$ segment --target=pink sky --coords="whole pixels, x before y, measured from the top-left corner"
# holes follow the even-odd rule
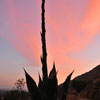
[[[48,63],[49,71],[52,67],[53,61],[55,61],[58,72],[59,83],[63,82],[67,75],[74,69],[75,71],[73,77],[74,77],[87,71],[94,67],[94,66],[99,64],[100,59],[100,55],[98,53],[99,49],[100,51],[100,46],[98,46],[100,42],[100,0],[62,0],[64,1],[58,0],[52,1],[48,0],[50,1],[46,1],[46,34],[48,57]],[[8,45],[12,46],[15,57],[14,55],[15,60],[18,55],[20,56],[19,58],[24,60],[19,64],[29,69],[33,68],[34,70],[33,72],[37,71],[37,72],[41,70],[40,55],[41,57],[41,39],[40,35],[41,29],[41,0],[8,0],[2,0],[4,1],[0,1],[0,37],[3,38],[3,41],[9,42],[5,44]],[[2,73],[2,77],[6,78],[5,79],[1,78],[2,84],[5,83],[4,85],[5,87],[6,83],[7,78],[3,75],[7,73]],[[0,60],[4,62],[3,67],[7,61],[8,69],[10,68],[9,62],[4,59],[2,60],[2,57],[2,56],[6,56],[2,54]],[[38,80],[37,73],[34,73],[33,76],[34,76],[36,80]],[[11,77],[9,74],[8,78],[9,77],[14,81],[15,81],[14,77]],[[12,64],[16,66],[19,63],[20,62],[17,62]],[[4,69],[1,66],[0,70]],[[16,74],[17,77],[17,73],[13,70]],[[14,84],[12,83],[7,83],[8,84]],[[10,52],[6,51],[4,51],[8,53]],[[9,60],[12,61],[12,58]],[[28,67],[28,66],[32,66],[33,67]],[[18,70],[20,73],[19,69],[15,69]],[[8,50],[7,45],[6,48]]]

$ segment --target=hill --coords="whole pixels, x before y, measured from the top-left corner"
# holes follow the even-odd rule
[[[88,72],[85,73],[75,78],[71,81],[68,93],[69,93],[67,97],[68,100],[100,100],[100,65],[97,66]]]

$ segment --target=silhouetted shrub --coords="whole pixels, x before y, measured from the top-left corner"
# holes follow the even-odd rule
[[[14,89],[19,91],[23,91],[24,89],[25,83],[27,82],[24,82],[24,78],[20,78],[22,79],[18,79],[15,83],[14,85],[15,85]]]

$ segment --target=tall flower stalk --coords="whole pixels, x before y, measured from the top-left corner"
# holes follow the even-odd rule
[[[42,30],[41,34],[42,48],[42,55],[41,59],[42,65],[43,79],[45,82],[48,78],[48,74],[47,65],[47,56],[46,45],[45,32],[46,34],[45,23],[45,0],[42,0],[42,7],[41,5],[42,12],[41,17],[42,15],[42,23],[41,28]]]

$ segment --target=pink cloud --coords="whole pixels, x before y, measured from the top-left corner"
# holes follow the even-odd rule
[[[87,11],[81,26],[82,28],[83,29],[92,36],[94,36],[99,30],[100,32],[100,0],[91,0],[90,4]]]
[[[70,59],[68,56],[68,52],[69,53],[76,50],[76,51],[81,49],[83,48],[83,44],[85,44],[80,38],[76,32],[76,28],[77,30],[79,26],[78,26],[77,22],[71,14],[73,12],[69,12],[67,8],[66,7],[66,3],[65,1],[61,2],[60,0],[59,0],[53,12],[52,12],[49,10],[48,9],[49,13],[47,12],[46,11],[47,18],[46,16],[47,22],[47,27],[49,23],[50,29],[48,26],[47,29],[52,30],[52,33],[49,33],[51,32],[47,30],[47,36],[48,50],[52,57],[47,59],[52,59],[57,61],[57,63],[61,64],[65,62],[66,62],[66,58],[68,61],[68,57]],[[40,33],[38,28],[40,28],[41,27],[33,28],[37,26],[32,23],[27,23],[25,20],[27,19],[25,18],[33,20],[35,17],[33,14],[31,9],[29,9],[26,11],[27,13],[30,12],[28,16],[26,18],[23,8],[25,7],[18,8],[14,8],[16,7],[13,0],[10,1],[12,2],[6,2],[6,4],[4,5],[8,6],[6,10],[7,14],[8,12],[9,21],[7,23],[9,24],[10,22],[10,26],[11,32],[9,33],[4,34],[3,32],[2,36],[4,37],[10,42],[29,60],[34,63],[38,63],[39,61],[41,49],[40,44],[40,39],[39,33]],[[52,36],[54,36],[55,44],[56,45],[49,44],[48,42],[50,39],[49,35],[50,36],[52,41]],[[39,2],[36,3],[39,4]],[[17,5],[17,6],[21,7],[18,5]],[[34,21],[36,22],[35,19]],[[52,49],[54,48],[55,50]],[[59,7],[60,5],[60,9]],[[56,13],[55,15],[55,11]],[[62,6],[61,4],[62,3]],[[53,16],[54,15],[56,16]],[[51,17],[52,16],[54,17]],[[62,59],[64,60],[61,60]]]
[[[7,30],[9,27],[9,30],[5,31],[4,29],[0,29],[2,30],[1,34],[0,32],[1,36],[8,40],[21,54],[31,62],[35,64],[33,65],[39,65],[37,66],[41,65],[37,63],[41,63],[39,62],[40,56],[40,49],[41,51],[40,47],[41,49],[40,40],[38,38],[40,34],[39,29],[38,31],[36,27],[34,27],[34,23],[32,22],[30,22],[28,21],[27,23],[27,18],[29,21],[30,17],[32,19],[36,18],[35,17],[33,14],[29,13],[31,15],[26,16],[24,15],[26,12],[24,13],[20,13],[22,12],[17,9],[15,9],[14,1],[12,0],[9,2],[5,2],[4,5],[6,6],[5,9],[6,12],[9,19],[10,20],[6,19],[5,19],[4,23],[5,23],[6,28],[7,26]],[[28,13],[28,10],[31,10],[29,9],[27,9],[27,11]],[[30,11],[31,13],[32,11],[32,10]],[[36,21],[35,23],[37,23]]]
[[[72,16],[73,10],[72,12],[67,9],[66,5],[67,1],[56,0],[52,5],[52,1],[48,1],[46,8],[47,8],[46,13],[46,25],[47,31],[46,35],[48,56],[48,64],[49,69],[51,69],[53,61],[55,61],[57,66],[58,71],[60,69],[61,71],[59,75],[62,75],[64,78],[66,74],[66,70],[69,74],[73,69],[75,69],[77,73],[84,69],[84,68],[79,66],[82,66],[88,63],[87,62],[75,59],[70,57],[71,52],[77,52],[82,50],[88,46],[91,42],[94,36],[94,33],[90,34],[91,30],[89,29],[94,29],[91,31],[95,32],[98,30],[100,18],[99,12],[100,10],[99,4],[100,4],[99,0],[93,1],[95,0],[92,0],[92,3],[88,6],[90,6],[87,13],[86,14],[84,20],[79,21],[81,20],[75,18]],[[33,6],[28,5],[26,1],[25,0],[25,4],[20,5],[20,1],[17,1],[17,4],[12,0],[9,2],[5,2],[5,15],[8,16],[4,19],[5,27],[7,27],[6,32],[5,29],[2,29],[1,36],[8,40],[19,52],[35,66],[40,66],[41,47],[40,26],[41,22],[39,17],[37,16],[40,16],[40,1],[38,1],[34,3],[31,1],[33,4]],[[37,6],[34,5],[36,4]],[[81,28],[80,26],[81,23]],[[87,32],[88,29],[88,34]],[[77,66],[79,67],[74,67]]]

